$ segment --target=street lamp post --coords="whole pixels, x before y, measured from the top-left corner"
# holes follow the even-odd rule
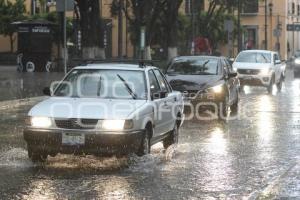
[[[268,28],[267,19],[268,5],[267,0],[265,0],[265,50],[269,49],[268,48]]]
[[[239,0],[238,3],[238,51],[239,53],[242,49],[241,38],[241,19],[240,21],[241,13],[241,7],[242,3],[241,1],[243,0]]]

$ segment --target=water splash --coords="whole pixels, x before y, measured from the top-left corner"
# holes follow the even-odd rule
[[[0,151],[0,167],[21,167],[26,168],[34,166],[32,162],[28,159],[27,152],[28,151],[22,148],[10,148],[5,150],[4,149],[1,153]]]

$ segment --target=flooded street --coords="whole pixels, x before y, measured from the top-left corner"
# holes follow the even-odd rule
[[[35,101],[1,108],[0,116],[0,199],[244,199],[268,199],[281,198],[298,199],[300,194],[300,78],[294,78],[292,72],[288,71],[287,77],[281,93],[275,93],[269,96],[264,88],[245,88],[245,92],[241,94],[240,109],[239,114],[235,119],[224,121],[201,121],[194,119],[186,120],[181,130],[178,147],[172,146],[164,152],[162,144],[153,145],[151,154],[141,158],[132,155],[128,158],[100,158],[92,156],[75,156],[59,155],[54,158],[50,157],[44,165],[33,165],[27,157],[26,145],[22,133],[24,117]]]

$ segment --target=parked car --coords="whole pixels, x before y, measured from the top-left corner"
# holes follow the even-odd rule
[[[233,64],[233,68],[238,72],[238,77],[240,81],[241,85],[257,86],[261,86],[266,87],[269,93],[272,93],[273,85],[276,84],[279,91],[281,90],[283,81],[284,81],[286,64],[280,60],[279,54],[277,52],[261,50],[247,50],[239,53],[239,54]]]
[[[207,108],[212,104],[217,108],[218,117],[220,118],[227,117],[229,108],[234,112],[238,111],[239,93],[239,80],[236,78],[237,74],[229,63],[227,58],[210,56],[184,56],[182,57],[178,57],[172,60],[167,69],[166,74],[167,79],[174,90],[180,91],[184,94],[186,103],[195,106],[199,103],[208,105]]]
[[[59,85],[44,89],[44,93],[51,96],[33,107],[28,113],[27,126],[24,131],[24,137],[27,143],[29,157],[33,161],[45,161],[48,155],[54,156],[59,153],[68,154],[88,154],[108,156],[115,155],[126,155],[132,153],[142,156],[150,152],[151,145],[162,141],[165,148],[178,142],[179,129],[183,120],[183,99],[181,93],[172,90],[165,77],[158,68],[151,66],[127,64],[106,64],[95,64],[73,68]]]
[[[294,71],[294,73],[298,75],[299,73],[300,75],[300,50],[297,50],[295,53],[295,54],[292,59],[292,64]]]

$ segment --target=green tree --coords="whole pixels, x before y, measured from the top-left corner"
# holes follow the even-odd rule
[[[79,17],[81,31],[82,33],[82,55],[83,59],[105,58],[103,35],[102,22],[100,16],[100,9],[99,0],[76,0],[76,3],[78,8],[80,19]]]
[[[13,22],[22,20],[26,18],[24,14],[26,11],[24,3],[25,0],[17,0],[14,2],[4,0],[0,0],[0,34],[3,34],[4,36],[8,36],[10,40],[10,51],[13,52],[14,50],[13,46],[15,39],[16,41],[16,37],[14,34],[16,31],[16,27],[12,25]]]

